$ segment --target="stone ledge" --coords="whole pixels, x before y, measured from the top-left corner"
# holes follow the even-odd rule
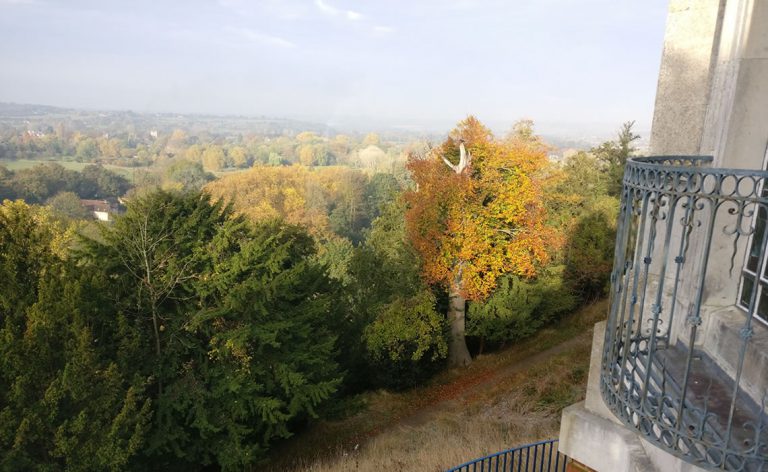
[[[608,408],[603,401],[600,389],[600,380],[603,349],[605,337],[606,321],[601,321],[594,325],[590,362],[585,403],[585,408],[591,412],[597,415],[621,425],[622,424]]]
[[[559,450],[573,459],[599,472],[655,472],[659,471],[647,455],[637,435],[617,424],[588,411],[582,402],[570,406],[564,409],[562,415],[559,442]]]

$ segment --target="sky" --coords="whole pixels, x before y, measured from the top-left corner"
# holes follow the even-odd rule
[[[493,127],[507,127],[520,118],[534,119],[540,132],[586,133],[617,129],[623,121],[636,120],[638,130],[650,129],[666,16],[667,0],[124,0],[0,0],[0,102],[28,103],[105,110],[252,115],[307,119],[330,124],[445,127],[472,113]]]

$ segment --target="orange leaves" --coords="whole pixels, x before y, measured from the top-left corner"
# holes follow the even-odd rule
[[[545,212],[542,204],[540,176],[546,163],[545,148],[514,141],[504,143],[495,141],[489,131],[471,116],[451,133],[449,139],[433,153],[422,158],[410,158],[408,167],[416,184],[416,190],[406,193],[407,206],[406,225],[413,244],[422,257],[424,276],[428,282],[449,285],[457,282],[463,295],[468,299],[483,300],[494,290],[499,277],[506,273],[529,277],[535,276],[537,269],[548,261],[549,253],[559,240],[552,230],[544,225]],[[459,139],[464,139],[472,158],[472,165],[461,174],[456,174],[444,163],[440,152],[447,152]],[[455,161],[455,156],[445,156],[448,160]]]

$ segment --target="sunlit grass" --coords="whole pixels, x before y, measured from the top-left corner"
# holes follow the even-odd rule
[[[584,398],[591,346],[591,330],[595,322],[605,318],[607,304],[603,301],[586,307],[567,317],[557,324],[503,351],[478,357],[469,368],[445,371],[424,386],[402,393],[382,391],[368,393],[357,398],[364,405],[358,412],[341,420],[320,422],[274,449],[272,462],[265,470],[342,471],[416,470],[442,470],[465,461],[514,446],[557,436],[561,409]],[[533,356],[568,341],[567,347],[539,359]]]

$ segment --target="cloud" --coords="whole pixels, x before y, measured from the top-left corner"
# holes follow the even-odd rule
[[[236,27],[229,27],[228,30],[240,38],[251,42],[285,48],[293,48],[297,47],[296,44],[286,39],[280,37],[262,33],[248,28]]]
[[[341,10],[334,7],[328,4],[322,0],[315,0],[315,4],[320,11],[330,16],[337,17],[343,17],[350,21],[356,21],[360,20],[364,17],[361,13],[350,10]]]

